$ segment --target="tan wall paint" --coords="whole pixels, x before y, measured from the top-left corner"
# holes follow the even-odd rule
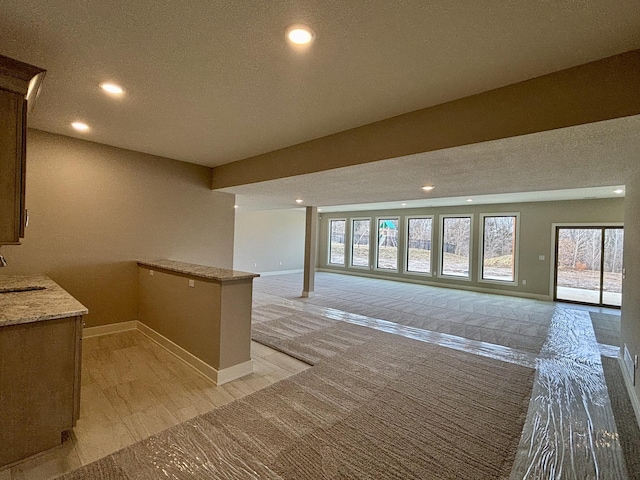
[[[402,277],[430,283],[451,286],[509,292],[537,297],[550,295],[551,275],[552,223],[622,222],[624,217],[624,199],[594,200],[487,205],[375,211],[363,212],[325,213],[321,214],[318,263],[319,267],[339,271],[372,274],[390,278]],[[434,215],[434,250],[439,244],[439,214],[472,214],[474,244],[472,249],[471,274],[472,281],[416,275],[411,275],[349,267],[338,267],[328,264],[329,219],[346,218],[348,234],[350,230],[350,219],[372,218],[372,230],[375,235],[375,217],[421,215]],[[479,239],[480,213],[519,212],[520,216],[519,272],[518,277],[520,285],[497,284],[477,281],[479,268]],[[432,270],[437,270],[438,252],[434,251],[432,262]],[[374,248],[370,248],[370,262],[374,264]],[[539,255],[545,255],[545,261],[539,260]],[[521,284],[523,279],[527,281],[527,286]]]
[[[636,173],[629,181],[626,187],[625,210],[624,266],[626,273],[626,277],[623,281],[623,301],[621,328],[621,337],[622,345],[627,344],[632,357],[637,354],[640,358],[640,173]],[[640,407],[640,371],[636,376],[636,383],[634,392],[636,407]],[[640,410],[636,410],[636,414],[640,423]]]
[[[139,266],[139,283],[140,309],[139,320],[153,330],[175,343],[214,368],[219,369],[220,347],[220,314],[221,304],[220,300],[221,288],[219,283],[196,280],[193,288],[188,286],[189,277],[177,274],[155,270],[153,276],[149,275],[150,269]]]
[[[153,277],[148,267],[139,267],[140,307],[139,320],[148,327],[170,340],[218,371],[249,361],[251,346],[251,313],[252,279],[223,282],[209,281],[178,273],[159,270],[153,270]],[[189,280],[193,280],[195,287],[189,287]]]
[[[219,369],[226,369],[251,360],[251,332],[253,279],[248,280],[234,281],[222,283],[220,319],[220,352]]]
[[[289,210],[251,211],[244,212],[240,209],[236,213],[235,226],[234,269],[242,271],[261,273],[302,269],[304,260],[305,222],[305,211],[301,209]]]
[[[315,288],[315,267],[317,262],[318,228],[319,219],[317,207],[306,207],[305,224],[305,246],[304,269],[303,287],[302,296],[305,297],[313,296]]]
[[[49,275],[89,309],[86,319],[87,327],[137,320],[137,260],[165,258],[226,268],[232,268],[234,228],[233,195],[218,193],[210,191],[210,169],[203,167],[34,130],[28,132],[27,195],[26,204],[30,214],[30,221],[22,246],[3,246],[2,252],[9,264],[0,274],[21,274],[44,273]]]
[[[637,93],[637,86],[640,82],[640,49],[443,104],[409,113],[272,152],[213,168],[212,188],[216,189],[292,176],[437,150],[633,115],[640,113],[640,97]]]

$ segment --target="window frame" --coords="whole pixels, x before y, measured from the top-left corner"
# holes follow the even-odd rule
[[[347,217],[343,218],[332,218],[328,219],[328,232],[327,265],[337,267],[346,267],[346,261],[347,257],[346,252],[347,228]],[[344,243],[345,247],[343,257],[343,263],[335,263],[331,262],[332,244],[332,223],[338,221],[344,221]]]
[[[400,244],[401,217],[397,215],[389,215],[385,216],[375,217],[376,221],[375,250],[373,270],[381,272],[391,272],[400,273],[401,269],[400,268],[401,263],[400,260],[401,242]],[[378,266],[379,262],[379,224],[380,220],[396,220],[398,224],[397,229],[397,244],[396,267],[395,269],[385,268],[381,268]]]
[[[371,266],[371,236],[372,231],[371,227],[372,223],[372,217],[351,217],[350,220],[350,253],[349,266],[350,268],[363,269],[370,270]],[[354,255],[353,254],[353,250],[354,244],[353,244],[355,228],[354,230],[354,223],[358,221],[369,221],[369,236],[368,245],[369,249],[368,254],[367,265],[354,265],[353,262]]]
[[[409,275],[427,276],[431,278],[434,265],[434,234],[435,228],[434,215],[407,215],[405,218],[405,227],[404,258],[403,273]],[[430,240],[431,244],[429,268],[429,272],[417,272],[408,270],[409,258],[409,227],[411,219],[431,219],[431,233]]]
[[[439,256],[438,273],[439,277],[469,282],[473,282],[472,270],[473,258],[473,253],[474,213],[461,213],[459,214],[441,214],[439,220],[440,233],[439,234],[440,243],[439,248]],[[468,277],[448,274],[443,273],[444,255],[444,251],[445,243],[444,239],[445,235],[445,219],[450,218],[470,218],[469,233],[469,250],[468,273]]]
[[[496,212],[494,213],[482,213],[479,215],[480,219],[479,232],[479,241],[478,282],[493,284],[518,286],[519,260],[520,226],[520,212]],[[515,239],[515,243],[513,255],[513,280],[483,279],[484,267],[484,243],[485,217],[516,217],[516,223],[514,231]]]

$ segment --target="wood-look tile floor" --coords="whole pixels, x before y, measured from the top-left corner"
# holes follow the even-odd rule
[[[165,429],[256,391],[306,369],[309,365],[252,341],[253,374],[218,387],[137,330],[126,332],[83,339],[81,406],[80,418],[72,432],[66,435],[62,445],[11,467],[0,470],[0,480],[51,479],[103,457]]]

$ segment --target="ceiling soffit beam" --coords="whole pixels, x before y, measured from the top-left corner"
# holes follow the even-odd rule
[[[212,190],[306,174],[420,153],[579,125],[640,114],[640,49],[625,53],[461,99],[416,111],[264,154],[212,168]]]

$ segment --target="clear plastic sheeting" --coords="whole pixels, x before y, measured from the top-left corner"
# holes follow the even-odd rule
[[[421,341],[439,345],[453,349],[470,353],[532,368],[536,367],[536,356],[527,352],[521,352],[511,348],[437,332],[419,329],[394,323],[389,321],[371,318],[334,309],[326,308],[324,314],[330,318],[347,322]]]
[[[620,347],[616,346],[609,345],[603,344],[599,344],[598,346],[601,357],[602,356],[610,358],[619,358],[620,354]]]
[[[525,425],[511,475],[511,479],[626,479],[627,475],[600,359],[600,349],[595,337],[589,315],[585,311],[557,308],[553,316],[547,339],[537,360],[537,372]]]
[[[536,355],[507,347],[448,334],[415,328],[384,320],[347,312],[331,308],[291,301],[273,296],[273,304],[278,303],[294,309],[325,317],[334,320],[346,322],[371,328],[424,342],[431,343],[462,351],[532,368],[536,367]],[[259,294],[260,297],[269,294]]]
[[[258,304],[278,304],[313,314],[372,328],[418,340],[537,369],[528,411],[510,479],[600,479],[615,480],[628,478],[603,372],[600,356],[618,357],[619,347],[597,344],[591,320],[587,311],[558,307],[554,310],[546,341],[538,356],[506,347],[401,325],[391,322],[324,307],[302,303],[259,293]]]

